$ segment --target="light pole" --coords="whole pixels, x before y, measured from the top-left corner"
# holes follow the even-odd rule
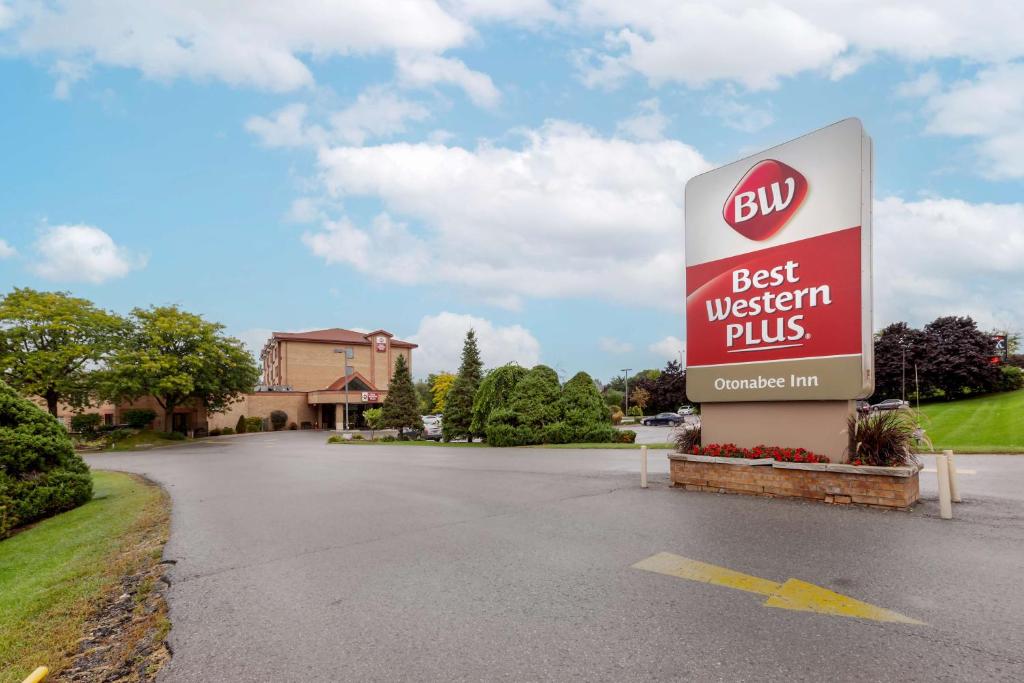
[[[620,369],[624,373],[625,397],[625,411],[628,416],[629,406],[628,379],[628,374],[631,368]]]
[[[349,427],[349,395],[350,387],[349,385],[351,376],[355,369],[349,365],[348,361],[353,358],[354,354],[352,347],[345,347],[344,363],[345,389],[345,405],[343,421],[343,431],[348,431]]]

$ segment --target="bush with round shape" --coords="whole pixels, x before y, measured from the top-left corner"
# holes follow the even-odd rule
[[[263,419],[257,416],[254,416],[245,418],[245,432],[263,432]]]
[[[615,430],[615,442],[620,443],[635,443],[636,437],[637,435],[635,431],[629,430]]]
[[[286,412],[282,410],[276,409],[271,412],[269,418],[273,431],[279,431],[283,429],[287,423],[288,417]]]
[[[540,428],[547,424],[558,421],[561,415],[561,386],[556,372],[548,366],[538,365],[527,372],[517,384],[511,395],[508,406],[515,414],[518,425],[534,428]]]
[[[122,418],[128,426],[137,429],[144,429],[148,428],[157,416],[155,411],[148,409],[129,409],[122,412]]]
[[[624,417],[624,414],[621,408],[617,405],[609,406],[609,412],[611,421],[613,425],[617,425],[621,423]]]
[[[223,430],[216,428],[209,430],[209,436],[213,437],[222,435],[222,431]]]
[[[85,434],[92,434],[96,432],[102,421],[101,416],[97,413],[81,413],[71,416],[71,427],[72,431]]]
[[[92,496],[92,480],[87,466],[75,452],[66,430],[57,420],[30,401],[21,397],[5,383],[0,380],[0,540],[8,535],[17,527],[71,509],[88,501]]]
[[[617,430],[610,425],[598,425],[590,428],[579,435],[578,441],[582,443],[612,443],[616,441],[617,437]]]
[[[297,423],[293,421],[289,424],[288,429],[291,430],[296,430],[299,428],[298,427]]]

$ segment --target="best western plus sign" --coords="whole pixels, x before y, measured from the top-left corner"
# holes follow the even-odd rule
[[[871,142],[857,119],[848,119],[762,153],[693,178],[686,186],[687,393],[691,400],[705,402],[804,400],[841,400],[865,397],[873,390],[871,316]]]

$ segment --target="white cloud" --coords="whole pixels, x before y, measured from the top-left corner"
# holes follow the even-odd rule
[[[430,117],[430,111],[422,104],[402,98],[382,87],[372,87],[360,94],[355,102],[349,107],[331,115],[330,121],[337,138],[348,144],[361,145],[369,137],[377,138],[389,137],[406,131],[406,123],[410,121],[422,121]]]
[[[875,320],[876,328],[897,320],[921,324],[941,315],[960,314],[973,316],[985,327],[997,326],[1018,329],[1024,322],[1024,204],[974,204],[956,199],[936,198],[912,201],[891,197],[876,202],[874,217],[874,244]]]
[[[3,239],[0,239],[0,259],[5,259],[13,257],[17,254],[17,250],[7,242]]]
[[[442,371],[457,372],[460,363],[462,348],[466,332],[471,328],[475,330],[482,359],[485,367],[496,367],[514,361],[525,367],[530,367],[540,362],[540,344],[530,331],[519,325],[499,326],[486,319],[469,315],[443,312],[422,318],[418,329],[408,340],[420,345],[414,354],[413,369],[416,376],[425,376],[430,373]]]
[[[975,147],[981,162],[980,171],[983,175],[996,178],[1024,178],[1024,129],[1021,124],[1024,119],[1024,64],[1014,63],[981,70],[974,79],[956,82],[945,90],[930,95],[925,107],[930,119],[926,129],[929,133],[972,138],[976,140]]]
[[[633,302],[637,291],[661,291],[669,299],[682,302],[682,189],[687,179],[711,167],[696,150],[678,141],[636,142],[601,137],[585,127],[550,121],[540,129],[521,131],[522,147],[502,147],[485,141],[473,149],[422,143],[320,149],[319,162],[324,187],[335,199],[351,195],[378,197],[385,209],[372,226],[360,227],[344,216],[303,237],[308,247],[329,263],[345,263],[363,272],[387,272],[403,283],[438,282],[462,285],[482,297],[590,297]]]
[[[633,345],[627,342],[613,338],[607,337],[602,337],[598,343],[599,349],[608,353],[619,354],[628,353],[633,350]]]
[[[740,100],[735,88],[727,85],[720,94],[710,95],[704,99],[703,110],[705,115],[719,119],[724,125],[746,133],[753,133],[765,128],[774,122],[774,117],[771,111],[769,103],[765,102],[755,105]]]
[[[912,80],[904,82],[897,87],[896,92],[897,96],[915,98],[928,96],[933,94],[939,90],[941,85],[941,80],[937,72],[933,70],[929,70],[922,73]]]
[[[329,114],[327,126],[307,122],[310,113],[307,105],[300,103],[289,104],[268,117],[252,116],[245,123],[245,128],[259,138],[262,144],[268,147],[289,147],[316,146],[339,143],[361,145],[371,138],[387,138],[406,131],[407,122],[422,121],[430,117],[430,111],[421,103],[403,98],[383,86],[373,86],[360,93],[352,105]]]
[[[56,82],[53,90],[53,94],[56,99],[62,100],[66,100],[70,98],[72,85],[86,78],[89,74],[89,69],[88,65],[68,60],[58,59],[51,69],[51,74],[56,77]]]
[[[274,91],[287,91],[311,85],[314,79],[304,59],[398,51],[440,52],[463,44],[474,32],[471,26],[447,12],[434,0],[383,2],[376,0],[348,0],[344,2],[252,0],[240,4],[197,0],[168,0],[158,3],[94,0],[69,0],[59,3],[38,3],[27,0],[14,4],[13,17],[0,15],[0,20],[19,26],[12,37],[12,49],[23,54],[41,54],[83,63],[137,69],[150,78],[165,80],[177,78],[214,79],[233,85],[249,86]]]
[[[650,141],[661,139],[670,119],[660,110],[660,102],[656,97],[639,103],[638,107],[640,111],[634,116],[619,122],[617,126],[617,132],[633,139]]]
[[[468,68],[465,63],[458,59],[448,58],[433,54],[417,53],[419,54],[400,54],[396,61],[399,81],[405,86],[414,87],[427,87],[437,84],[450,84],[461,88],[476,105],[492,109],[500,102],[501,94],[488,75]]]
[[[932,59],[957,58],[984,63],[1000,62],[1024,56],[1024,43],[1019,36],[1019,27],[1024,21],[1024,4],[1009,2],[986,6],[984,10],[959,0],[933,0],[927,3],[894,3],[888,0],[864,0],[860,2],[822,2],[818,0],[785,0],[755,4],[738,0],[635,0],[625,3],[614,0],[580,0],[571,4],[580,23],[606,31],[602,48],[585,48],[576,55],[582,62],[582,78],[589,85],[614,85],[633,72],[654,83],[679,82],[696,88],[722,80],[754,90],[775,88],[781,79],[812,70],[839,79],[855,71],[880,53],[913,62]]]
[[[33,268],[40,276],[57,281],[82,281],[96,284],[125,276],[131,271],[145,266],[146,258],[116,244],[107,233],[96,227],[85,225],[59,225],[44,229],[34,246],[40,258]]]
[[[275,331],[268,328],[251,328],[235,333],[233,335],[244,343],[247,349],[254,358],[258,361],[261,352],[264,345]]]
[[[666,336],[665,338],[653,343],[648,347],[650,352],[655,354],[664,360],[668,361],[673,360],[679,360],[679,355],[682,351],[684,364],[685,362],[685,353],[686,345],[684,341],[674,336]]]

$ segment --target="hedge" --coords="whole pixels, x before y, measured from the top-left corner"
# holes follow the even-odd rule
[[[87,465],[74,451],[71,440],[64,427],[53,417],[19,395],[4,382],[0,380],[0,539],[8,537],[15,528],[81,505],[92,498],[92,482]]]

